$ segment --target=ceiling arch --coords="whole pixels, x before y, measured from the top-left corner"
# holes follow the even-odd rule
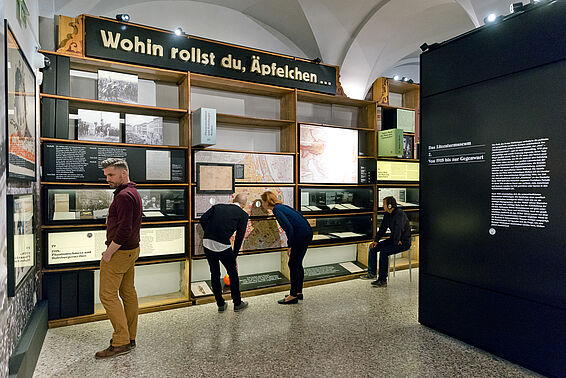
[[[483,24],[483,19],[488,13],[507,14],[509,5],[515,0],[288,0],[40,0],[43,17],[58,14],[73,16],[83,13],[113,17],[117,13],[131,13],[134,22],[170,29],[180,26],[190,34],[311,59],[321,57],[325,63],[341,66],[341,83],[348,96],[361,99],[375,78],[398,69],[418,69],[418,47],[425,42],[430,43],[443,41]]]

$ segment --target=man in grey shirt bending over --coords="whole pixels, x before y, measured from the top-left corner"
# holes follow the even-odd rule
[[[239,286],[239,279],[237,270],[236,259],[244,238],[247,226],[249,216],[243,209],[247,203],[247,194],[237,194],[232,204],[217,204],[210,208],[206,213],[202,215],[200,222],[204,230],[203,247],[210,269],[212,290],[215,296],[219,312],[226,311],[227,305],[223,297],[220,278],[220,262],[223,264],[230,278],[231,295],[234,305],[234,311],[241,311],[247,307],[249,303],[241,301]],[[230,243],[230,237],[236,232],[233,249]]]

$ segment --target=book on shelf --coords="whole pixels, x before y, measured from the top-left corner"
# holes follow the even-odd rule
[[[402,156],[403,152],[403,130],[399,129],[391,129],[387,130],[382,130],[378,132],[378,157],[393,157]]]

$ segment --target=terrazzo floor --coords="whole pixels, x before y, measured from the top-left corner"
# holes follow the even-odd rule
[[[129,354],[106,360],[94,360],[94,353],[108,345],[112,330],[109,320],[53,329],[48,331],[33,377],[317,377],[537,377],[537,374],[420,325],[417,320],[418,288],[418,274],[413,274],[413,282],[409,282],[408,272],[404,270],[391,279],[387,288],[372,288],[368,281],[355,280],[304,289],[305,300],[296,305],[281,306],[276,303],[284,294],[278,293],[246,298],[250,306],[244,311],[235,313],[231,304],[226,313],[218,313],[215,303],[140,315],[136,349]]]

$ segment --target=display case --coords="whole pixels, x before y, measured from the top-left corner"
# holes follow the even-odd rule
[[[257,253],[270,250],[278,250],[287,247],[287,238],[285,233],[279,226],[275,218],[265,219],[256,219],[250,218],[242,245],[240,249],[241,253]],[[203,243],[202,243],[204,232],[200,223],[195,223],[193,227],[192,242],[193,240],[193,257],[204,257]],[[231,239],[232,244],[234,240],[234,234]]]
[[[325,188],[317,187],[300,187],[300,210],[304,215],[311,214],[325,214],[344,213],[367,212],[372,212],[374,207],[374,191],[372,186],[365,187],[329,187]]]
[[[56,229],[44,229],[44,237],[47,247],[44,253],[44,264],[48,268],[93,267],[97,266],[102,257],[102,253],[106,248],[106,230],[102,228],[88,227],[74,230]],[[140,231],[140,256],[138,261],[149,261],[164,258],[185,257],[185,243],[187,231],[185,225],[156,225],[154,226],[143,226]]]
[[[193,215],[194,219],[198,219],[209,209],[216,204],[226,203],[231,203],[235,196],[242,193],[248,195],[248,202],[244,209],[250,217],[256,217],[273,216],[272,211],[263,209],[261,205],[261,194],[266,191],[270,191],[276,194],[283,204],[294,207],[294,186],[282,187],[248,186],[237,186],[233,194],[198,194],[193,189]]]
[[[419,214],[418,210],[408,210],[404,212],[407,216],[409,220],[410,227],[412,236],[413,235],[418,235],[419,233]],[[385,212],[381,211],[377,216],[377,223],[376,228],[380,228],[379,227],[384,217],[385,213]],[[390,235],[390,230],[388,229],[385,235],[388,236]]]
[[[97,187],[87,187],[73,188],[58,186],[43,186],[43,196],[46,200],[46,204],[43,208],[43,224],[88,224],[105,223],[109,208],[114,198],[114,190]],[[187,215],[186,206],[187,201],[185,188],[147,188],[137,188],[142,201],[143,216],[142,221],[159,221],[185,219]]]
[[[313,239],[312,244],[343,243],[371,239],[373,232],[373,215],[352,215],[350,216],[339,216],[319,217],[315,218],[309,217],[307,218],[313,230]]]
[[[413,186],[408,186],[406,187],[380,187],[378,190],[378,201],[380,208],[384,198],[390,196],[394,197],[398,205],[403,209],[408,208],[418,208],[419,204],[419,194],[420,192],[419,187]]]

